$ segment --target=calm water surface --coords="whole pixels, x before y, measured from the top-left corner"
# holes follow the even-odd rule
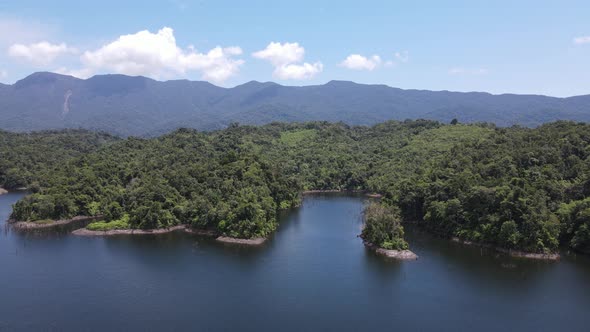
[[[590,260],[585,256],[566,255],[559,263],[534,262],[512,258],[448,242],[411,229],[407,231],[410,244],[421,259],[411,262],[389,261],[366,250],[357,236],[361,226],[362,197],[330,195],[306,197],[303,207],[285,214],[278,231],[268,243],[260,248],[236,247],[216,243],[210,240],[184,234],[138,237],[84,238],[63,234],[18,234],[4,229],[0,239],[0,331],[23,330],[57,330],[61,331],[112,330],[140,331],[153,330],[326,331],[340,330],[359,331],[375,330],[458,331],[590,331]],[[10,212],[10,206],[24,194],[0,195],[0,220],[6,220]]]

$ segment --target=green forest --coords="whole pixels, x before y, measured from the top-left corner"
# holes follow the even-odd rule
[[[358,190],[382,194],[380,203],[368,206],[363,237],[384,248],[405,249],[408,245],[403,238],[403,222],[414,222],[433,233],[506,248],[538,253],[555,253],[561,245],[580,251],[590,252],[590,125],[560,121],[533,128],[514,127],[502,128],[489,124],[446,124],[425,120],[388,121],[371,127],[322,122],[296,123],[274,123],[262,126],[231,125],[226,129],[210,132],[180,129],[157,138],[145,139],[132,137],[123,139],[100,133],[78,130],[25,134],[0,131],[0,185],[8,189],[28,187],[33,193],[14,205],[12,218],[18,220],[64,219],[79,215],[102,216],[104,220],[88,227],[97,230],[120,228],[158,229],[186,223],[194,228],[212,230],[227,236],[248,238],[269,236],[277,227],[277,211],[298,206],[301,202],[301,192],[309,190]]]

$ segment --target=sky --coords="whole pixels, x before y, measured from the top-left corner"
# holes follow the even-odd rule
[[[145,76],[160,80],[180,79],[205,80],[217,85],[231,87],[253,80],[277,82],[284,85],[308,85],[323,84],[332,80],[346,80],[369,84],[382,84],[407,89],[466,91],[482,91],[494,93],[542,94],[563,97],[590,93],[590,1],[528,1],[419,1],[321,1],[228,1],[224,0],[100,1],[58,1],[0,0],[0,82],[11,84],[36,71],[50,71],[85,78],[98,74],[115,73]]]

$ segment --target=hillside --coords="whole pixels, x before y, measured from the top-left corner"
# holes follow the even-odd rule
[[[266,237],[277,228],[276,211],[297,206],[301,203],[300,192],[311,190],[361,190],[383,194],[383,208],[370,209],[372,226],[362,235],[384,248],[406,249],[399,220],[413,221],[436,234],[505,248],[545,254],[555,253],[561,244],[582,251],[590,252],[590,132],[588,124],[557,122],[534,128],[498,128],[491,125],[444,125],[430,120],[397,122],[391,121],[369,127],[315,122],[296,124],[275,123],[264,126],[230,126],[224,130],[205,132],[183,129],[152,139],[129,138],[118,140],[82,132],[51,132],[35,134],[34,139],[7,136],[6,150],[21,152],[6,155],[5,167],[0,169],[0,178],[15,182],[12,174],[31,174],[18,185],[35,184],[35,193],[18,202],[13,209],[13,219],[30,221],[66,219],[78,215],[103,215],[105,220],[94,227],[102,230],[117,228],[145,229],[166,228],[182,224],[228,236],[243,238]],[[70,155],[55,167],[45,167],[45,160],[34,157],[48,146],[58,146],[65,144],[60,150]],[[70,147],[64,137],[77,138],[77,143]]]
[[[248,124],[263,124],[275,121],[291,122],[310,121],[341,121],[354,125],[371,125],[382,121],[424,118],[446,122],[456,117],[461,122],[491,122],[501,126],[519,125],[532,127],[556,120],[590,121],[590,96],[560,98],[532,95],[494,95],[479,92],[465,93],[442,91],[404,90],[381,85],[366,85],[343,81],[332,81],[323,85],[295,87],[254,81],[232,88],[223,88],[204,82],[181,80],[161,82],[146,78],[121,75],[101,75],[84,80],[52,73],[43,72],[33,74],[11,85],[0,85],[0,130],[23,131],[74,128],[98,130],[124,136],[156,136],[180,127],[189,127],[201,130],[221,129],[233,122]]]

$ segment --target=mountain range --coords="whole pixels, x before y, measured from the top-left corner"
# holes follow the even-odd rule
[[[421,118],[448,122],[455,118],[462,122],[491,122],[501,126],[519,125],[532,127],[555,120],[590,121],[590,95],[562,98],[538,95],[492,94],[480,92],[463,92],[407,90],[381,85],[367,85],[344,81],[331,81],[323,85],[301,86],[285,86],[270,82],[264,83],[253,81],[231,88],[218,87],[207,82],[183,80],[157,81],[149,78],[120,75],[98,75],[85,80],[48,72],[38,72],[10,85],[0,84],[0,129],[15,131],[26,131],[71,128],[81,128],[104,131],[123,136],[155,136],[180,127],[188,127],[204,130],[220,129],[235,121],[244,124],[261,124],[277,121],[341,121],[353,125],[369,125],[387,120],[400,120]]]

